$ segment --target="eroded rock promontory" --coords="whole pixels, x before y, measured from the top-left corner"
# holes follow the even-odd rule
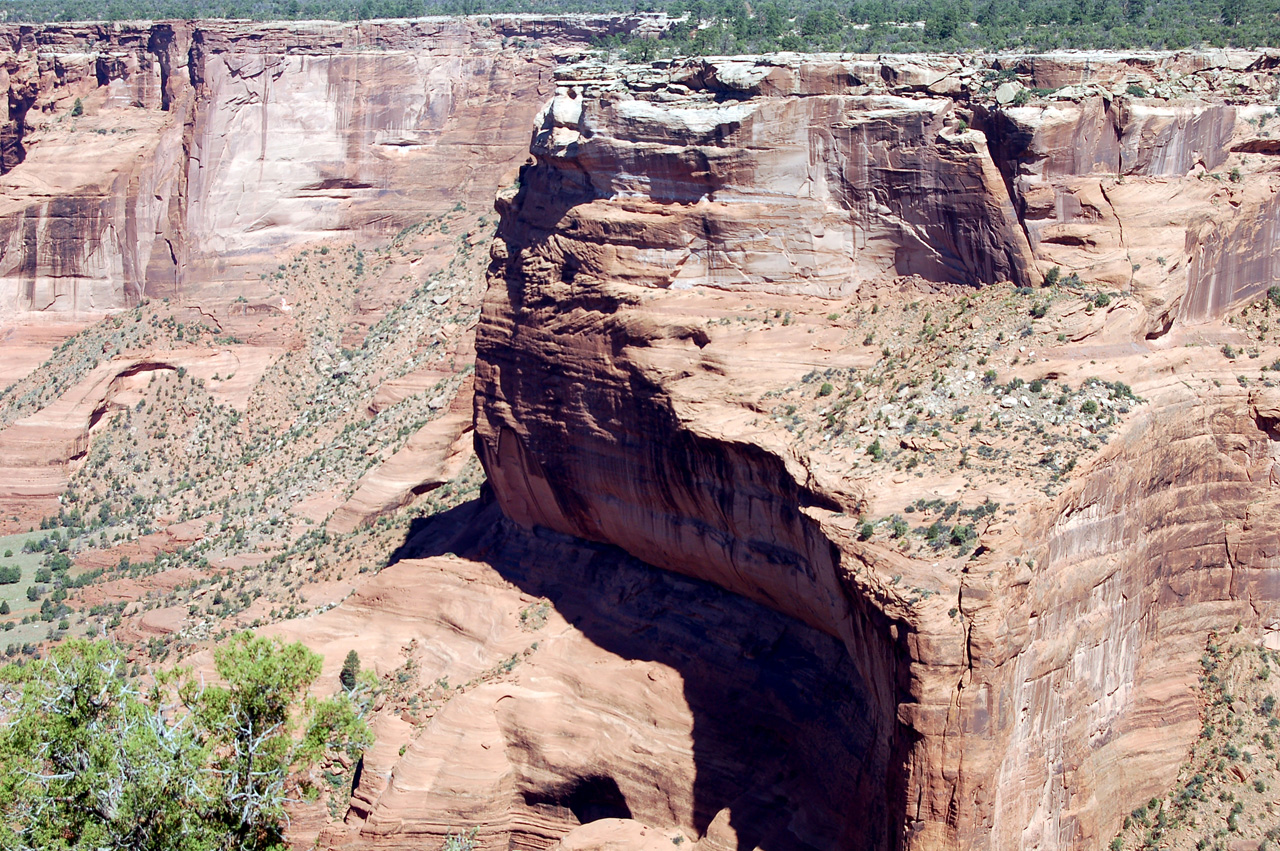
[[[875,792],[850,799],[841,817],[849,847],[1094,849],[1106,843],[1135,803],[1168,788],[1200,727],[1196,661],[1211,630],[1270,629],[1277,610],[1275,528],[1277,443],[1268,372],[1278,342],[1260,307],[1242,308],[1273,285],[1274,193],[1280,181],[1265,139],[1274,128],[1275,56],[1243,53],[906,60],[783,57],[663,63],[642,69],[584,65],[564,71],[533,132],[533,161],[497,202],[502,216],[477,343],[477,444],[502,510],[515,521],[614,545],[649,563],[711,581],[838,637],[858,674],[875,740],[859,764]],[[790,831],[797,845],[814,841],[798,823]]]

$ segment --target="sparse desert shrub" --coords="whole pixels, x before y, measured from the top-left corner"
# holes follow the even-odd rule
[[[448,834],[442,846],[442,851],[475,851],[476,843],[477,828],[473,827],[469,832],[455,834],[453,833]]]

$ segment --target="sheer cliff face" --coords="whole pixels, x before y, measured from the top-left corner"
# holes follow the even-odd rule
[[[1192,324],[1219,317],[1234,306],[1257,297],[1279,278],[1274,267],[1276,178],[1269,163],[1277,150],[1264,127],[1273,114],[1256,102],[1229,104],[1171,92],[1167,101],[1094,97],[1073,102],[1008,108],[988,115],[987,129],[1017,199],[1025,229],[1044,268],[1054,265],[1077,272],[1082,278],[1141,293],[1149,311],[1150,333],[1165,329],[1176,319]],[[1264,94],[1268,60],[1258,59],[1258,71],[1239,75]]]
[[[1275,390],[1235,376],[1241,366],[1182,344],[1242,339],[1221,317],[1269,286],[1276,174],[1260,147],[1255,106],[1223,104],[1201,86],[1206,64],[1191,56],[1157,56],[1144,63],[1017,59],[1025,82],[1075,87],[1057,100],[1002,108],[1001,71],[956,63],[698,62],[623,73],[595,67],[567,73],[534,128],[534,161],[499,199],[501,222],[477,344],[477,445],[503,512],[518,522],[617,545],[647,562],[715,582],[838,637],[856,669],[874,742],[858,764],[878,791],[827,814],[854,848],[1101,848],[1136,802],[1167,788],[1199,727],[1195,662],[1211,630],[1270,628],[1277,609]],[[1034,284],[1053,266],[1113,293],[1107,301],[1046,291],[1042,308],[1007,286]],[[933,500],[973,519],[975,539],[938,540],[909,513]],[[1231,55],[1212,74],[1270,98],[1268,57]],[[991,389],[976,377],[993,365],[1001,382],[1062,382],[1058,413],[1037,414],[1060,390]],[[1138,82],[1169,100],[1152,104],[1125,93]],[[1102,386],[1091,409],[1069,395]],[[1264,328],[1258,366],[1278,344]],[[790,826],[793,842],[812,842],[803,825]]]
[[[546,110],[532,148],[556,174],[530,173],[530,180],[557,180],[555,202],[573,205],[575,218],[594,218],[593,200],[604,217],[616,206],[637,237],[628,244],[625,231],[609,243],[624,268],[637,268],[636,285],[680,288],[706,284],[733,291],[774,290],[833,297],[851,294],[861,282],[893,274],[917,274],[943,281],[1029,280],[1032,259],[1009,197],[980,135],[959,129],[949,99],[859,94],[855,72],[841,65],[770,69],[767,77],[754,67],[726,65],[714,82],[727,96],[720,101],[656,102],[625,96],[581,97],[571,85]],[[751,91],[782,89],[787,96],[751,98]],[[602,261],[579,251],[587,275]],[[542,196],[552,187],[531,184],[529,194]],[[665,221],[670,228],[643,227],[650,221]]]
[[[3,191],[0,213],[0,318],[37,311],[72,316],[98,314],[134,304],[144,295],[219,302],[253,294],[283,248],[347,233],[357,243],[386,236],[460,203],[485,208],[501,175],[525,158],[527,126],[544,99],[559,43],[586,37],[565,22],[497,21],[486,26],[458,20],[359,25],[252,26],[211,23],[5,29],[9,48],[1,55]]]

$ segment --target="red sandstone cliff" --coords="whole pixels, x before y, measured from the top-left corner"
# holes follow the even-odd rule
[[[602,815],[633,818],[618,829],[633,848],[676,837],[709,851],[739,847],[1100,848],[1136,802],[1167,789],[1200,726],[1195,663],[1211,630],[1275,633],[1280,405],[1268,366],[1280,348],[1270,315],[1242,307],[1276,282],[1275,56],[1263,53],[1001,57],[799,58],[557,68],[612,22],[522,20],[248,27],[238,24],[6,27],[0,136],[0,321],[83,323],[147,297],[172,298],[261,344],[226,351],[115,354],[0,435],[7,503],[43,514],[66,486],[65,470],[118,399],[133,404],[140,375],[189,368],[206,381],[235,361],[241,384],[218,389],[238,411],[270,379],[269,365],[308,343],[275,328],[290,308],[271,282],[283,253],[337,235],[361,246],[462,203],[486,207],[496,186],[503,216],[478,337],[476,440],[494,492],[516,529],[489,512],[470,519],[469,549],[489,566],[452,559],[403,563],[328,616],[290,623],[337,659],[352,645],[380,661],[386,673],[411,662],[432,678],[469,682],[437,706],[378,715],[379,742],[355,791],[346,831],[326,834],[331,846],[417,848],[469,823],[492,846],[598,848],[612,828],[572,829]],[[450,477],[465,456],[469,384],[431,407],[443,413],[340,496],[320,494],[318,516],[345,533]],[[467,368],[470,330],[433,317],[448,354],[406,375],[396,374],[369,403],[391,405]],[[335,307],[351,340],[420,281],[408,257],[385,271],[386,288]],[[713,582],[731,595],[555,534],[614,545],[648,563]],[[1084,288],[1021,292],[1056,267]],[[555,598],[550,632],[525,630],[541,596]],[[475,304],[464,281],[428,302]],[[321,280],[308,290],[320,313],[337,304]],[[973,541],[950,524],[972,518]]]
[[[906,62],[809,59],[715,60],[628,71],[588,66],[566,72],[534,130],[534,162],[498,200],[502,218],[478,340],[477,445],[503,512],[518,522],[616,545],[649,563],[721,584],[840,638],[862,683],[862,714],[876,731],[857,768],[870,784],[837,815],[841,847],[1097,849],[1137,801],[1167,789],[1199,728],[1195,661],[1211,629],[1270,629],[1280,608],[1275,522],[1277,437],[1269,364],[1278,342],[1265,321],[1249,375],[1208,346],[1241,338],[1222,318],[1272,286],[1276,173],[1260,116],[1275,91],[1272,55],[1002,58],[1007,74],[976,60]],[[933,499],[976,517],[976,544],[924,542],[888,526]],[[1035,287],[1053,266],[1092,285],[1087,298],[1047,291],[1041,308],[996,282]],[[974,377],[992,365],[1004,380],[1063,382],[1060,407],[1016,384],[994,394]],[[789,834],[796,847],[828,847],[799,822]],[[1124,380],[1085,405],[1067,394]],[[1083,448],[1067,467],[1058,465],[1064,445]],[[974,513],[986,498],[1002,505],[997,513]],[[1055,89],[1015,99],[1021,85]]]
[[[213,22],[3,26],[0,35],[0,321],[27,315],[98,316],[150,296],[216,302],[257,295],[261,273],[274,271],[281,250],[313,240],[347,234],[358,243],[390,234],[461,202],[486,207],[502,174],[526,157],[528,123],[549,92],[553,66],[580,51],[590,37],[646,24],[642,19],[512,17],[477,19],[436,19],[358,24],[257,24]]]
[[[168,299],[188,320],[215,326],[225,345],[222,351],[110,351],[68,390],[0,428],[0,497],[6,522],[29,524],[55,511],[71,470],[88,449],[91,426],[117,405],[120,387],[162,370],[195,368],[205,377],[241,369],[241,409],[259,376],[286,349],[296,348],[285,263],[301,249],[338,240],[364,249],[382,246],[430,220],[465,210],[461,233],[479,243],[495,189],[527,156],[527,127],[551,89],[551,69],[594,35],[646,24],[644,19],[431,19],[383,23],[259,25],[239,21],[0,26],[0,385],[15,386],[66,336],[148,299]],[[414,247],[420,262],[341,305],[335,280],[355,266],[328,272],[310,295],[342,319],[345,344],[351,345],[439,266],[450,270],[449,291],[475,288],[455,264],[453,237]],[[338,525],[347,528],[403,503],[442,473],[429,471],[468,427],[469,390],[448,425],[423,434],[388,470],[373,471]],[[452,368],[424,375],[394,400],[432,386]],[[451,327],[464,359],[470,361],[470,329]]]

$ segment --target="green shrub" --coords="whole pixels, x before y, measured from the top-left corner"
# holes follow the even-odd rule
[[[122,650],[106,642],[70,640],[51,648],[49,657],[0,668],[0,679],[12,700],[0,713],[0,790],[0,848],[117,848],[195,851],[264,851],[283,848],[286,791],[326,754],[342,750],[355,758],[372,740],[358,708],[345,696],[322,701],[305,701],[307,691],[320,669],[320,657],[300,645],[243,634],[213,652],[220,685],[173,673],[158,674],[152,686],[131,676]],[[160,707],[182,704],[181,721]]]
[[[476,842],[477,828],[473,827],[469,832],[454,834],[452,833],[448,834],[442,847],[442,851],[475,851],[477,846]]]

